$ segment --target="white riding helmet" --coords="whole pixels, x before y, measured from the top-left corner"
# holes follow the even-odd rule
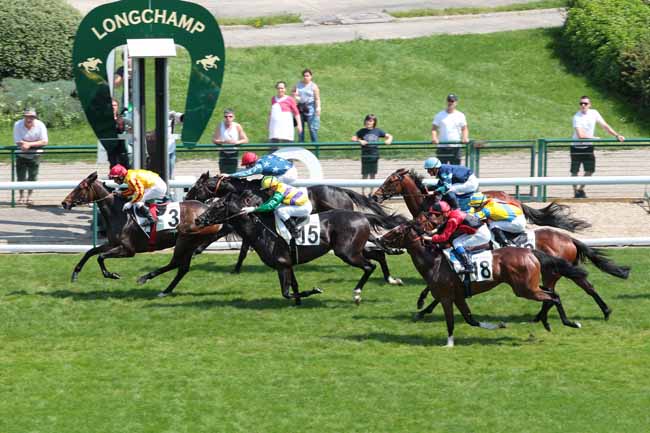
[[[434,157],[429,157],[431,158],[426,159],[424,163],[424,169],[427,169],[440,168],[442,164],[440,160],[438,158]]]

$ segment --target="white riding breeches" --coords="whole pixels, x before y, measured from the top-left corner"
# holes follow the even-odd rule
[[[488,243],[491,239],[491,234],[487,225],[483,224],[477,231],[475,234],[464,234],[458,237],[452,241],[452,245],[456,248],[461,247],[471,247],[481,245]]]
[[[476,192],[478,190],[479,184],[478,178],[473,174],[468,177],[467,182],[460,184],[462,183],[452,184],[449,190],[457,194],[464,194]]]
[[[297,180],[298,178],[298,174],[297,170],[295,166],[292,166],[291,168],[286,171],[283,175],[278,177],[278,180],[283,183],[291,184]]]
[[[281,236],[286,239],[290,239],[291,236],[284,222],[291,217],[309,217],[312,211],[312,206],[311,201],[307,201],[304,205],[299,206],[291,205],[281,205],[273,211],[276,217],[276,223]]]
[[[510,233],[523,233],[526,229],[526,219],[523,214],[518,216],[512,221],[508,221],[504,220],[500,221],[492,221],[488,222],[489,228],[497,228]]]
[[[167,185],[162,179],[158,179],[155,184],[151,187],[145,190],[142,200],[144,202],[151,200],[159,199],[163,199],[167,192]]]

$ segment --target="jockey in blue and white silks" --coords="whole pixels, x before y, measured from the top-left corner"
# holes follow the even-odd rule
[[[293,183],[297,178],[297,171],[293,163],[277,155],[273,154],[266,155],[258,159],[256,154],[252,152],[246,152],[242,158],[242,164],[247,168],[230,175],[232,177],[246,177],[259,174],[266,176],[276,176],[281,182],[288,183]]]
[[[464,211],[469,211],[469,197],[472,193],[476,192],[479,186],[478,180],[471,169],[464,166],[447,164],[442,164],[438,158],[432,157],[425,160],[424,167],[430,175],[438,178],[438,183],[434,186],[434,190],[447,196],[446,201],[452,202],[452,208],[454,203]]]

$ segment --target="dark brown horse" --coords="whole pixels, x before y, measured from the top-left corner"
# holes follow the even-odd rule
[[[320,230],[318,237],[314,237],[314,245],[297,245],[294,253],[285,240],[276,233],[273,213],[246,214],[241,212],[244,207],[260,205],[263,200],[249,189],[240,194],[233,193],[214,203],[195,222],[198,227],[209,226],[213,224],[229,222],[243,239],[249,242],[264,263],[277,271],[280,282],[282,295],[287,299],[294,299],[297,305],[302,298],[321,293],[321,289],[316,288],[308,291],[299,291],[298,285],[293,268],[296,265],[309,262],[331,251],[345,263],[363,270],[363,274],[353,291],[353,300],[358,304],[361,299],[361,291],[376,267],[370,260],[385,260],[384,251],[376,248],[369,248],[367,244],[372,235],[373,229],[381,228],[390,229],[400,223],[390,215],[385,217],[346,210],[331,210],[319,214]]]
[[[359,209],[384,217],[390,217],[382,206],[369,198],[349,189],[323,185],[315,185],[307,188],[309,198],[312,204],[312,213],[318,213],[336,209],[350,210]],[[260,180],[249,180],[241,178],[217,176],[210,176],[209,171],[201,175],[186,195],[186,199],[204,202],[213,198],[223,197],[230,193],[241,193],[246,190],[258,193],[265,197],[264,193],[260,191]],[[386,260],[378,259],[380,264],[384,279],[390,285],[402,285],[402,280],[391,276]],[[239,256],[233,272],[239,273],[251,245],[243,238]],[[222,230],[229,234],[235,231],[228,224],[224,224]],[[392,216],[396,218],[402,217]]]
[[[543,303],[540,319],[546,329],[550,331],[548,320],[548,312],[551,307],[556,306],[563,324],[570,327],[579,328],[581,324],[568,320],[559,296],[552,290],[540,286],[540,274],[555,273],[571,278],[586,275],[586,271],[572,265],[565,260],[549,256],[539,251],[524,248],[504,247],[493,251],[492,281],[476,282],[471,283],[472,292],[476,294],[485,292],[502,283],[510,285],[516,296]],[[401,225],[383,235],[381,239],[383,244],[395,248],[406,248],[416,268],[427,284],[427,288],[443,306],[448,332],[447,347],[454,346],[454,327],[453,304],[457,306],[468,324],[488,329],[495,329],[496,325],[476,321],[473,317],[464,297],[464,289],[463,284],[439,248],[424,245],[412,222]]]
[[[535,248],[549,255],[561,258],[575,265],[590,261],[600,270],[618,278],[627,279],[629,275],[629,267],[619,265],[608,259],[604,251],[590,247],[578,240],[562,232],[549,228],[537,228],[535,232],[536,241]],[[422,178],[412,171],[400,169],[387,178],[384,183],[374,194],[380,201],[397,194],[402,194],[407,205],[413,216],[417,217],[422,207],[429,208],[425,201],[432,200],[432,196],[425,196],[421,191],[423,187]],[[606,321],[609,317],[612,311],[585,276],[577,276],[571,280],[593,298],[603,313]],[[546,273],[543,278],[544,286],[553,290],[561,276],[556,274]],[[539,216],[536,210],[522,204],[525,210],[529,208],[528,215],[537,215],[531,218],[538,224],[554,217],[542,210],[546,216]],[[564,215],[567,219],[563,225],[578,228],[588,227],[588,223]],[[489,191],[484,194],[509,202],[518,203],[504,192],[497,191]],[[434,310],[435,302],[426,309],[420,312],[415,318],[420,318]],[[418,308],[422,307],[427,294],[426,288],[418,298]],[[562,216],[564,211],[558,208],[556,213],[549,214]],[[543,209],[550,209],[553,203]],[[539,320],[539,316],[534,320]]]
[[[393,172],[371,196],[379,203],[396,195],[402,195],[411,214],[416,217],[422,209],[422,203],[426,196],[426,189],[422,177],[413,170],[403,168]],[[522,209],[528,222],[540,226],[551,226],[573,232],[591,226],[588,222],[569,216],[569,207],[554,202],[541,209],[536,209],[526,205],[502,191],[482,191],[486,196],[499,199],[514,204]]]
[[[120,279],[120,274],[108,271],[104,263],[105,259],[132,257],[137,253],[159,250],[175,247],[171,262],[159,273],[178,268],[177,274],[164,293],[169,293],[189,270],[193,250],[203,243],[215,241],[220,225],[211,226],[191,233],[184,233],[180,230],[166,230],[158,232],[154,244],[151,244],[149,238],[138,224],[132,214],[128,214],[122,210],[125,199],[108,191],[98,179],[96,171],[82,181],[63,199],[62,206],[66,211],[77,205],[96,203],[106,223],[107,240],[105,244],[92,248],[86,252],[73,271],[71,281],[76,281],[84,265],[90,257],[97,255],[97,261],[105,278]],[[195,218],[206,210],[208,206],[197,201],[185,201],[180,204],[179,227],[188,222],[193,222]]]

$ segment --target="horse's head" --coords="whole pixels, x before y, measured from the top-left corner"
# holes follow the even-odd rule
[[[230,193],[221,199],[213,201],[206,211],[196,218],[195,223],[198,227],[203,227],[211,225],[224,223],[231,219],[241,217],[246,217],[241,212],[242,207],[257,206],[262,203],[262,199],[248,190],[240,194],[234,193]]]
[[[409,234],[412,230],[412,223],[410,222],[399,225],[385,233],[379,238],[378,237],[378,242],[384,247],[401,249],[407,246]]]
[[[380,203],[395,196],[403,193],[403,184],[404,176],[409,174],[409,169],[401,168],[390,175],[377,190],[372,193],[371,198]]]
[[[91,203],[101,198],[99,195],[100,191],[95,186],[95,184],[100,185],[97,181],[98,176],[97,172],[93,172],[77,185],[64,199],[61,204],[64,210],[71,210],[74,206]]]
[[[204,202],[211,198],[224,195],[222,185],[225,179],[221,176],[210,177],[209,171],[202,174],[188,192],[185,197],[186,200],[196,200]]]

